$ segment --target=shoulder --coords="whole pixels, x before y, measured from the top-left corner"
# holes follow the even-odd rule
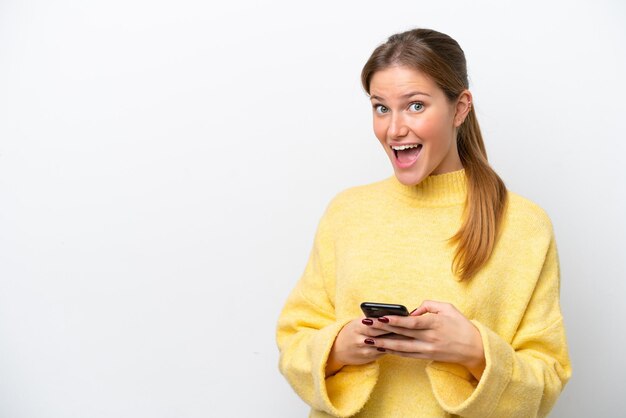
[[[508,196],[507,205],[504,217],[504,222],[505,228],[513,229],[520,233],[525,233],[551,236],[553,227],[550,217],[544,209],[534,202],[514,192],[508,191]]]
[[[339,212],[356,207],[360,207],[365,203],[371,203],[381,198],[385,197],[387,188],[388,188],[389,179],[383,180],[363,185],[355,186],[346,189],[340,192],[332,198],[327,208],[327,212]]]
[[[343,190],[336,194],[330,201],[327,206],[322,219],[324,223],[336,224],[351,223],[357,218],[361,218],[374,207],[381,206],[378,204],[389,197],[386,191],[388,187],[389,179],[383,180],[363,185],[354,186]]]

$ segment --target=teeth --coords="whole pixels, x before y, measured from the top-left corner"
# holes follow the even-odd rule
[[[392,149],[398,151],[413,148],[415,148],[419,146],[419,144],[412,144],[408,145],[404,145],[396,146],[392,146]]]

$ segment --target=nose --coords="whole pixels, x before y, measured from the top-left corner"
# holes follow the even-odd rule
[[[409,130],[403,115],[401,112],[393,112],[390,119],[390,124],[388,130],[388,135],[390,139],[396,139],[404,137],[407,135]]]

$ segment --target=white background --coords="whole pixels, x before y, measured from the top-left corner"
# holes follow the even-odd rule
[[[626,195],[625,142],[626,7],[622,1],[550,2],[459,1],[233,2],[126,0],[88,1],[0,0],[0,417],[305,417],[308,409],[278,373],[274,332],[276,319],[286,297],[305,267],[316,225],[328,201],[342,189],[388,177],[392,171],[371,130],[370,106],[359,84],[360,69],[373,49],[393,33],[415,27],[430,27],[454,36],[466,52],[474,98],[492,164],[511,189],[539,203],[553,218],[562,265],[562,303],[575,373],[553,412],[554,417],[610,417],[626,411],[626,367],[624,321],[626,317]]]

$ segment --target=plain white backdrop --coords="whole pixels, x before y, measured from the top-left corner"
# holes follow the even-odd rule
[[[394,32],[426,26],[453,35],[466,52],[474,99],[492,163],[510,188],[546,208],[554,223],[562,265],[562,303],[575,373],[551,416],[558,417],[618,416],[626,411],[626,367],[624,323],[626,319],[626,194],[625,143],[626,5],[620,1],[474,1],[232,2],[120,0],[94,1],[0,0],[0,416],[10,418],[53,417],[305,417],[309,410],[278,373],[274,328],[282,303],[304,269],[318,221],[328,201],[343,188],[385,178],[393,173],[371,130],[371,109],[359,83],[360,69],[373,49]]]

